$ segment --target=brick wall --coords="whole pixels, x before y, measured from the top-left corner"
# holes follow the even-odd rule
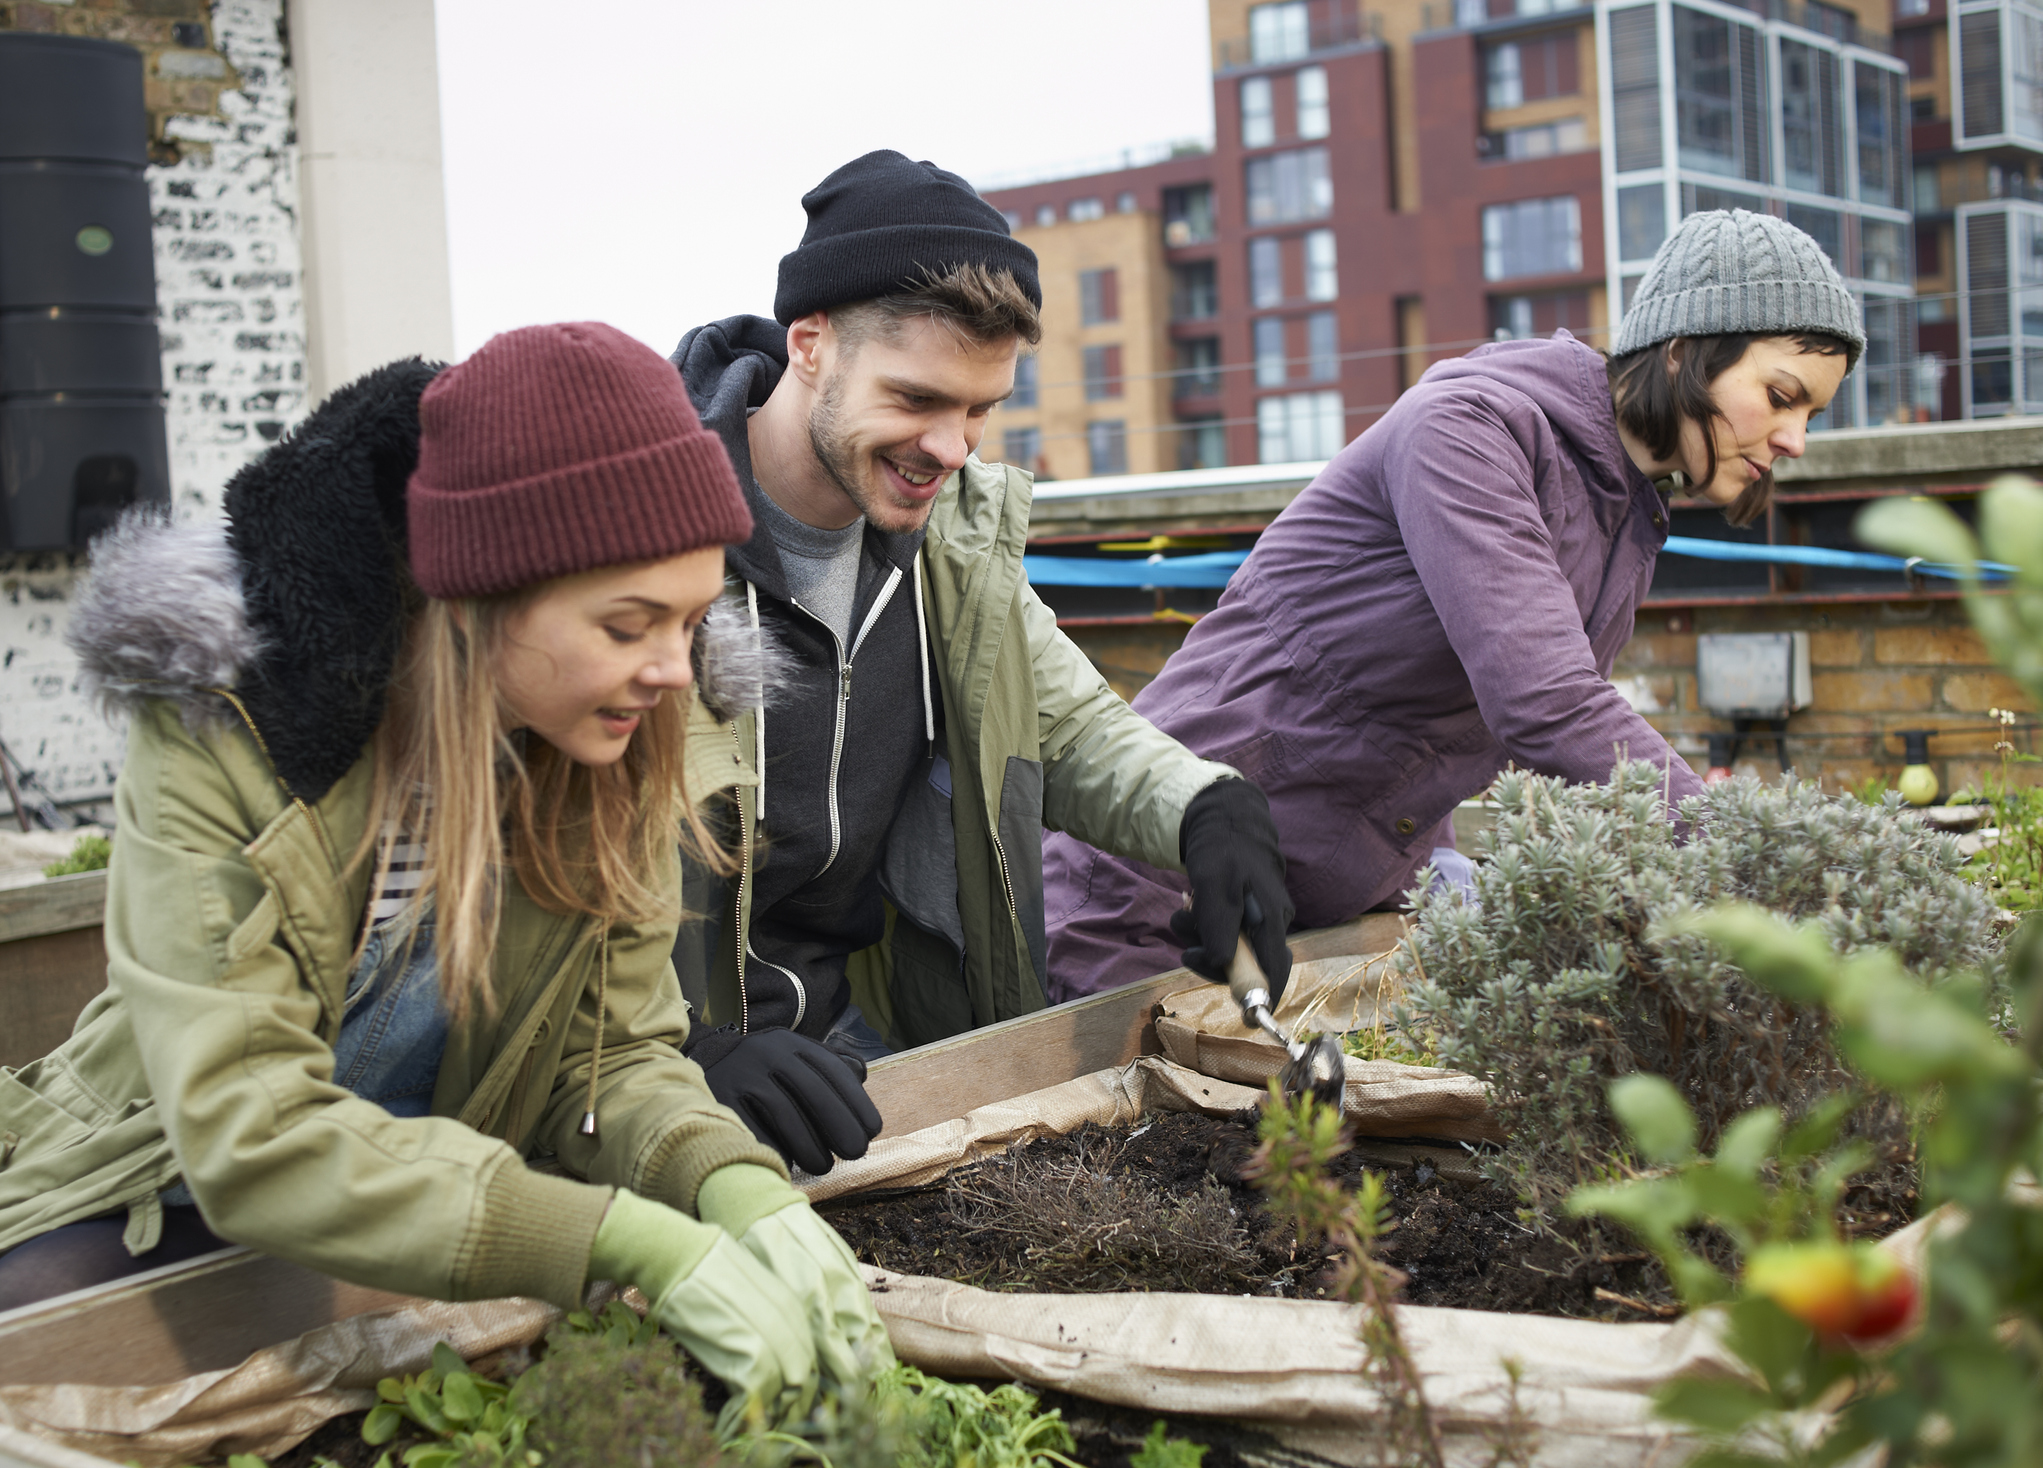
[[[1945,794],[1977,785],[1989,770],[1998,772],[1989,708],[2032,708],[2017,686],[1995,666],[1957,601],[1657,611],[1639,615],[1633,640],[1619,656],[1612,679],[1638,709],[1700,768],[1708,761],[1705,734],[1732,726],[1702,711],[1696,698],[1696,638],[1701,633],[1804,631],[1809,632],[1814,704],[1789,720],[1788,758],[1803,775],[1820,778],[1828,790],[1854,789],[1873,777],[1892,785],[1901,772],[1903,744],[1892,732],[1904,729],[1963,730],[1931,739],[1928,752]],[[1738,767],[1771,778],[1779,774],[1771,744],[1744,750]],[[2043,784],[2043,766],[2015,766],[2017,780]],[[2036,747],[2034,735],[2023,733],[2014,740],[2025,752]]]
[[[53,31],[125,41],[145,51],[153,164],[149,169],[173,494],[180,517],[214,513],[230,475],[303,414],[305,370],[291,83],[286,57],[283,0],[80,0],[72,5],[22,0],[0,4],[0,29]],[[0,738],[59,800],[95,800],[108,795],[121,760],[121,737],[78,696],[76,664],[61,641],[68,599],[83,568],[83,556],[0,556]]]

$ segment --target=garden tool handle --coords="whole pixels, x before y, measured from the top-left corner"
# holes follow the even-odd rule
[[[1253,1011],[1260,1008],[1267,1015],[1271,1004],[1270,984],[1258,964],[1245,930],[1230,958],[1228,968],[1230,992],[1241,1009],[1245,1024],[1253,1026],[1258,1022]]]

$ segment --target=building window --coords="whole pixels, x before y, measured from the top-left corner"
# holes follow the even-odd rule
[[[1841,274],[1850,274],[1843,253],[1843,220],[1839,213],[1831,210],[1791,204],[1786,210],[1789,223],[1809,234],[1818,244]]]
[[[1227,465],[1226,436],[1224,421],[1216,415],[1187,418],[1181,421],[1178,437],[1179,441],[1178,465],[1182,469],[1219,468]]]
[[[1120,213],[1132,213],[1137,211],[1138,203],[1136,194],[1132,191],[1121,191],[1116,197],[1116,210]]]
[[[1275,140],[1273,89],[1271,79],[1265,75],[1243,79],[1239,87],[1243,147],[1259,148],[1271,145]]]
[[[1469,28],[1484,25],[1489,17],[1487,0],[1454,0],[1453,7],[1454,25],[1458,28]]]
[[[1941,204],[1938,170],[1936,164],[1916,164],[1913,169],[1913,193],[1912,206],[1915,213],[1922,214],[1939,212]]]
[[[1677,128],[1680,165],[1687,168],[1763,182],[1767,179],[1767,116],[1762,43],[1757,27],[1673,5]],[[1783,41],[1784,75],[1786,49],[1795,43]]]
[[[1281,243],[1274,237],[1259,237],[1248,242],[1251,305],[1259,309],[1281,305],[1284,298]]]
[[[1163,198],[1165,226],[1164,239],[1166,246],[1176,248],[1210,241],[1214,236],[1214,217],[1212,191],[1209,185],[1201,184],[1165,190]]]
[[[1853,62],[1854,111],[1856,126],[1859,199],[1866,203],[1895,208],[1906,207],[1903,192],[1902,106],[1906,84],[1900,75],[1862,61]]]
[[[1085,400],[1089,402],[1117,399],[1123,397],[1122,347],[1117,344],[1084,347],[1082,351],[1082,372]]]
[[[1339,391],[1321,391],[1261,399],[1257,406],[1259,458],[1262,463],[1280,463],[1327,459],[1338,453],[1345,443],[1343,400]]]
[[[1220,356],[1220,342],[1218,338],[1207,337],[1175,342],[1175,360],[1174,397],[1215,396],[1221,389]]]
[[[1087,222],[1103,218],[1105,210],[1101,200],[1095,196],[1072,200],[1067,207],[1067,217],[1072,222]]]
[[[1039,359],[1031,354],[1024,354],[1017,358],[1013,391],[1006,401],[1006,406],[1013,408],[1032,408],[1038,405]]]
[[[1613,116],[1608,120],[1614,143],[1615,167],[1619,173],[1660,165],[1662,145],[1656,9],[1649,4],[1611,11],[1608,17]]]
[[[1515,42],[1507,42],[1487,48],[1485,56],[1485,106],[1494,109],[1518,107],[1525,101],[1522,76],[1520,46]]]
[[[1564,328],[1579,334],[1589,325],[1589,295],[1584,290],[1534,295],[1490,297],[1490,319],[1493,337],[1500,340],[1550,337],[1554,331]]]
[[[1035,470],[1041,455],[1041,430],[1037,426],[1006,429],[1003,434],[1003,462],[1031,471]]]
[[[1125,420],[1104,420],[1087,423],[1086,433],[1089,456],[1089,472],[1094,476],[1118,475],[1127,473],[1126,429]]]
[[[1090,325],[1119,321],[1117,269],[1111,267],[1081,272],[1079,276],[1082,325]]]
[[[1249,160],[1246,164],[1248,219],[1252,226],[1282,223],[1301,219],[1325,217],[1332,209],[1332,188],[1326,147],[1311,147]]]
[[[1049,227],[1056,223],[1056,211],[1054,206],[1049,204],[1043,204],[1038,206],[1035,212],[1035,224],[1039,227]]]
[[[1576,95],[1580,89],[1577,32],[1572,30],[1536,39],[1496,43],[1483,49],[1485,105],[1491,108],[1508,108],[1550,98]]]
[[[1297,136],[1307,140],[1324,138],[1330,135],[1330,98],[1327,72],[1324,67],[1314,66],[1300,69],[1295,79],[1297,118]]]
[[[1218,305],[1214,261],[1204,260],[1171,266],[1172,292],[1172,320],[1179,321],[1210,319],[1218,313]]]
[[[1583,151],[1593,146],[1589,140],[1585,120],[1577,117],[1480,135],[1478,146],[1479,155],[1493,161],[1518,161]]]
[[[1308,378],[1316,382],[1337,381],[1340,375],[1340,359],[1336,313],[1325,311],[1314,313],[1306,318]]]
[[[1627,187],[1617,191],[1619,254],[1621,260],[1650,260],[1668,234],[1663,186],[1656,183]]]
[[[1933,29],[1929,28],[1918,28],[1897,33],[1893,38],[1894,54],[1906,63],[1909,80],[1932,80],[1935,74]]]
[[[1023,217],[1017,210],[1002,210],[1002,216],[1011,234],[1020,229],[1024,223]]]
[[[1907,267],[1906,238],[1903,224],[1862,218],[1860,224],[1861,278],[1871,281],[1899,285],[1909,285],[1913,278]]]
[[[1335,233],[1330,229],[1309,231],[1304,238],[1305,253],[1306,299],[1314,301],[1330,301],[1338,298]]]
[[[1251,62],[1255,64],[1275,63],[1300,58],[1310,53],[1310,39],[1307,3],[1303,0],[1286,0],[1286,2],[1257,5],[1249,10]]]
[[[1910,18],[1923,16],[1929,14],[1930,8],[1929,0],[1896,0],[1895,13],[1898,18]]]
[[[1282,387],[1287,378],[1286,328],[1282,318],[1266,317],[1253,322],[1253,338],[1255,382],[1258,387]]]
[[[1571,195],[1486,207],[1482,216],[1485,278],[1492,281],[1526,276],[1571,273],[1582,269],[1579,201]]]
[[[1843,129],[1840,105],[1838,57],[1832,52],[1782,38],[1779,44],[1783,150],[1783,182],[1790,188],[1832,195],[1843,194],[1841,147]]]

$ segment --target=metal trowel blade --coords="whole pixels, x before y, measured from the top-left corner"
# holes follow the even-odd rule
[[[1321,1104],[1339,1111],[1343,1104],[1345,1088],[1345,1061],[1340,1045],[1331,1035],[1323,1035],[1304,1044],[1300,1055],[1286,1063],[1280,1073],[1280,1085],[1285,1094],[1293,1096],[1309,1093]]]

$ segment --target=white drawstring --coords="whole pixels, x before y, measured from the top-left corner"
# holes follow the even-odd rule
[[[920,551],[918,547],[911,568],[914,584],[922,694],[924,706],[926,739],[933,745],[934,738],[933,707],[930,686],[930,676],[923,595],[920,565]]]
[[[758,779],[754,803],[755,826],[763,825],[764,811],[766,751],[765,738],[765,700],[762,696],[759,707],[755,711],[755,760]],[[762,635],[756,588],[748,579],[746,585],[750,624],[755,636]]]

